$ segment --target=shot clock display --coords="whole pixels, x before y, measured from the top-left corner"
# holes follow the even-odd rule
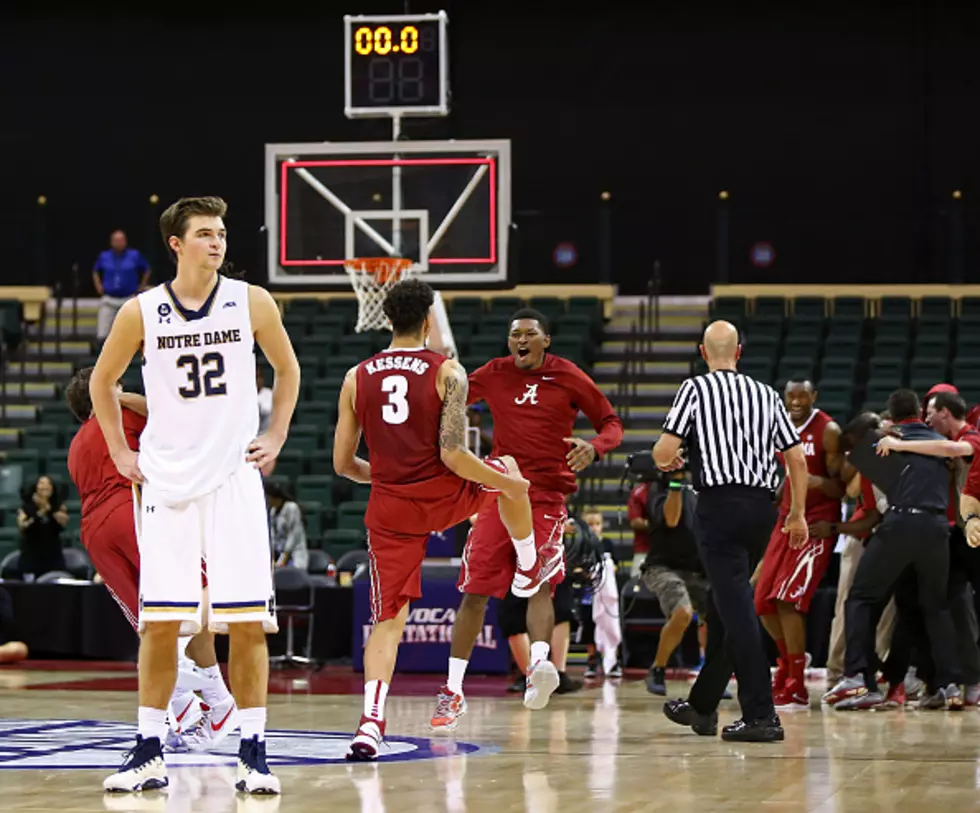
[[[346,89],[345,112],[348,117],[419,115],[446,115],[448,111],[448,60],[446,31],[448,19],[445,11],[434,14],[388,16],[345,16]]]

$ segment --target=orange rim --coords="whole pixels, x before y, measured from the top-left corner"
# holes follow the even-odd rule
[[[411,265],[411,260],[405,258],[389,257],[378,257],[374,258],[356,258],[345,261],[345,265],[348,269],[373,275],[377,283],[383,285],[392,279],[399,279]]]

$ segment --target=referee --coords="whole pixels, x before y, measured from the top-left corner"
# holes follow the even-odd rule
[[[687,699],[669,701],[663,711],[671,721],[692,727],[697,734],[713,736],[717,730],[717,708],[733,670],[737,679],[742,718],[723,728],[722,740],[748,742],[783,741],[784,733],[773,706],[769,667],[754,606],[750,577],[763,554],[777,516],[773,498],[777,482],[776,452],[783,452],[793,501],[785,526],[791,547],[802,547],[809,537],[804,516],[809,474],[800,438],[775,390],[736,371],[741,350],[735,326],[721,320],[707,326],[700,351],[709,368],[708,374],[686,380],[679,390],[652,455],[660,470],[683,468],[682,445],[688,450],[695,489],[699,492],[696,520],[697,542],[713,595],[706,612],[707,637],[704,666]]]

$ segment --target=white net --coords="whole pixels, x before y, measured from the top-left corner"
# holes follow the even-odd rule
[[[391,330],[392,326],[382,309],[388,290],[399,281],[410,277],[415,273],[410,260],[392,257],[385,258],[362,258],[345,260],[344,265],[359,303],[358,316],[355,331],[359,333],[369,330]]]

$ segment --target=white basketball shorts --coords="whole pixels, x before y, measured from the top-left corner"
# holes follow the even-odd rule
[[[208,588],[208,627],[212,632],[227,633],[229,623],[260,621],[268,634],[278,631],[272,575],[272,564],[265,496],[259,471],[244,464],[215,491],[193,500],[169,505],[155,497],[152,481],[144,484],[135,506],[140,559],[139,630],[151,621],[181,621],[181,635],[195,635],[202,627],[202,597],[201,560],[206,560]]]

